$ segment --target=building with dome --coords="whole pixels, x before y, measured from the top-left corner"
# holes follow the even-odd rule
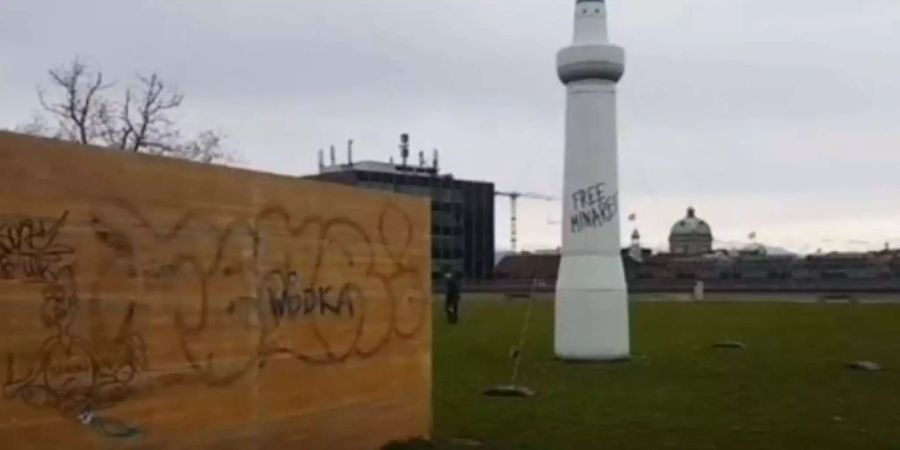
[[[675,255],[686,256],[694,256],[712,253],[713,249],[713,237],[711,229],[708,223],[697,217],[694,208],[688,208],[686,216],[675,223],[671,230],[669,238],[670,253]]]
[[[713,234],[709,224],[696,216],[695,209],[689,208],[685,217],[674,223],[669,237],[670,251],[657,253],[641,245],[641,235],[637,229],[632,233],[630,246],[620,249],[630,292],[692,292],[698,281],[703,282],[707,292],[823,292],[827,293],[888,292],[900,292],[900,250],[886,250],[864,253],[836,253],[801,255],[771,251],[765,245],[755,242],[733,249],[713,249]],[[532,254],[526,253],[509,255],[502,259],[495,269],[494,285],[497,290],[509,292],[530,292],[534,289],[550,290],[557,280],[560,257],[559,252],[547,254]]]

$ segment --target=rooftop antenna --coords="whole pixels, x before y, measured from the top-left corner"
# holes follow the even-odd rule
[[[337,165],[336,164],[336,159],[335,146],[333,145],[331,146],[330,147],[330,158],[331,166]]]
[[[437,148],[433,150],[433,155],[432,162],[435,173],[437,173],[439,169],[439,161],[438,157],[439,157]]]
[[[422,151],[420,150],[418,156],[419,154],[419,167],[424,167],[426,163],[425,160],[424,151]]]
[[[402,161],[401,164],[402,168],[407,166],[407,162],[409,155],[409,134],[405,133],[401,135],[401,141],[400,148]]]
[[[352,166],[353,164],[353,158],[352,149],[354,141],[350,138],[347,145],[347,149],[348,165]]]
[[[319,168],[320,170],[324,168],[325,167],[324,156],[324,149],[319,149],[318,156],[318,162]]]
[[[394,159],[393,155],[392,157],[391,155],[389,158],[389,162],[392,166],[393,165],[395,164]]]

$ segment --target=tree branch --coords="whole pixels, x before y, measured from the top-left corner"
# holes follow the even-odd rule
[[[52,135],[90,145],[97,139],[107,146],[129,151],[165,155],[206,162],[231,160],[229,154],[221,150],[222,137],[214,131],[204,131],[192,139],[186,139],[168,113],[181,106],[185,97],[166,84],[156,72],[146,76],[138,75],[139,88],[125,88],[123,102],[113,102],[103,94],[112,84],[105,84],[102,72],[90,70],[87,65],[76,59],[66,66],[55,68],[48,71],[52,84],[61,91],[57,101],[51,101],[51,97],[41,88],[36,89],[41,107],[58,122],[54,125],[37,115],[31,123],[19,128],[37,134]]]

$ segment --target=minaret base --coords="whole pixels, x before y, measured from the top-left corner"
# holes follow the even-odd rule
[[[619,361],[630,359],[628,296],[621,256],[593,255],[571,255],[563,257],[560,266],[555,305],[555,353],[560,359],[576,361]]]

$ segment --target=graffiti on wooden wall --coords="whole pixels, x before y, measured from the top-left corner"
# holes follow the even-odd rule
[[[7,285],[32,294],[40,304],[37,322],[45,329],[43,341],[27,354],[7,354],[2,394],[5,399],[55,411],[106,436],[128,437],[140,434],[140,429],[103,415],[103,410],[132,398],[180,383],[199,383],[222,387],[264,370],[273,358],[293,360],[300,364],[327,365],[373,356],[395,339],[410,340],[422,329],[430,302],[418,256],[410,254],[417,231],[402,210],[387,203],[379,212],[376,226],[365,227],[348,217],[297,217],[281,206],[263,207],[254,217],[226,218],[190,211],[165,226],[153,222],[132,204],[118,201],[100,204],[74,224],[74,214],[63,210],[55,218],[23,217],[0,218],[0,296]],[[153,366],[149,319],[161,317],[177,345],[181,361],[178,371],[168,372]],[[155,319],[152,331],[159,333],[159,321]]]

